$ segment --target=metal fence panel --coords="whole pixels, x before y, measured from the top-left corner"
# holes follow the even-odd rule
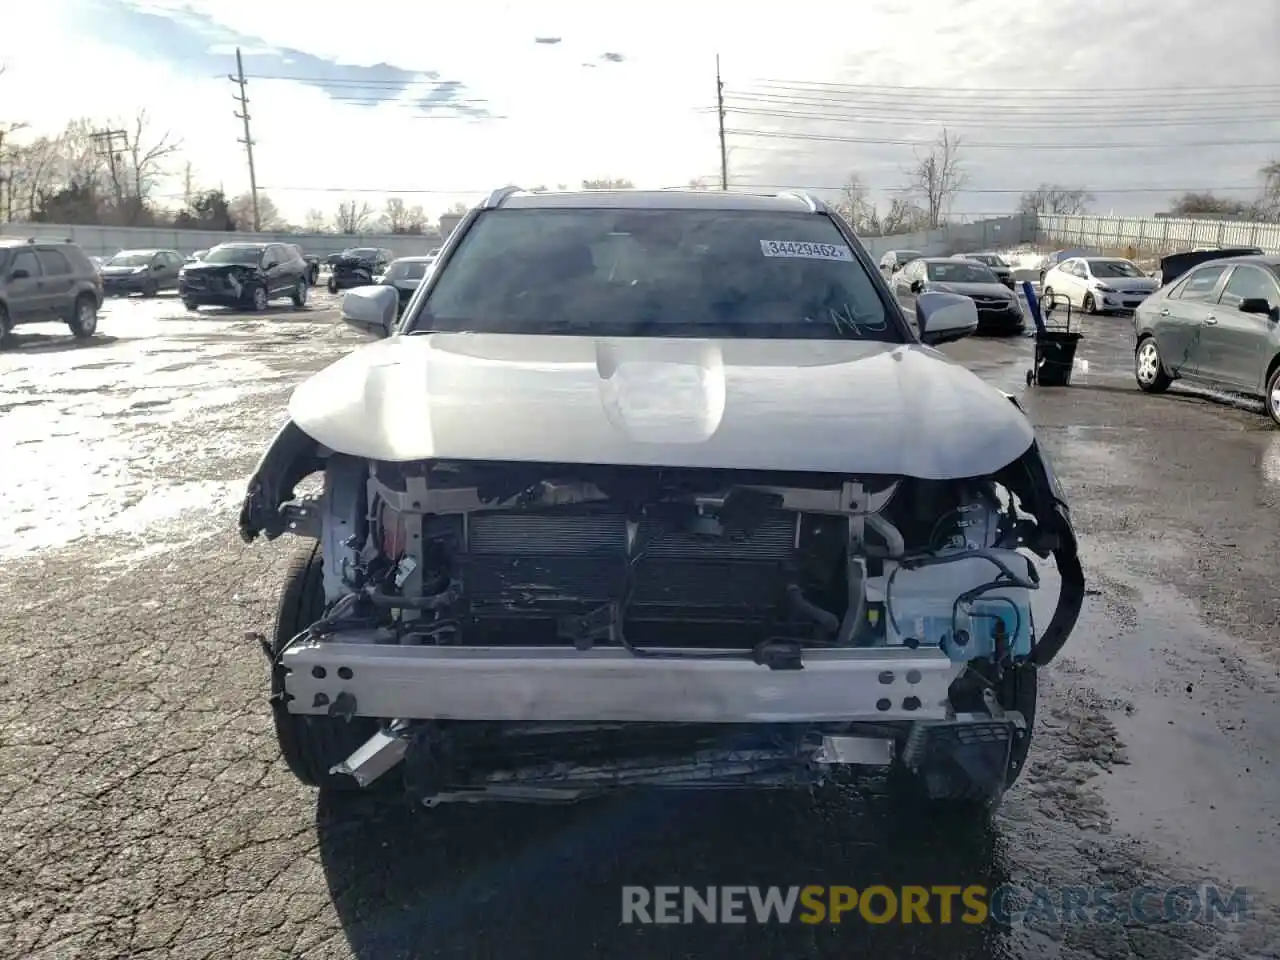
[[[1112,217],[1085,215],[1041,215],[1036,218],[1035,241],[1052,246],[1104,249],[1123,249],[1132,247],[1141,252],[1161,254],[1199,247],[1258,247],[1268,253],[1280,254],[1280,223],[1249,222],[1192,218],[1138,217]]]

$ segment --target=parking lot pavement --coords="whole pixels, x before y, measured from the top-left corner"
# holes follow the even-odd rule
[[[1072,500],[1092,592],[1071,645],[1046,674],[1031,763],[988,830],[913,818],[876,788],[833,787],[800,797],[673,796],[620,799],[565,808],[447,808],[413,814],[394,802],[365,797],[320,805],[277,760],[266,700],[266,665],[243,633],[269,623],[290,544],[240,545],[232,529],[241,482],[280,420],[291,385],[360,341],[337,324],[331,301],[321,290],[307,311],[278,308],[265,315],[186,314],[171,300],[111,302],[94,341],[77,346],[58,327],[22,329],[17,349],[0,353],[0,456],[6,479],[0,569],[7,596],[0,618],[0,957],[666,957],[678,955],[1183,958],[1276,956],[1280,922],[1263,894],[1242,923],[1164,926],[1041,922],[1012,929],[964,924],[620,927],[622,885],[982,884],[1104,886],[1122,891],[1208,881],[1279,891],[1280,729],[1274,548],[1280,529],[1280,438],[1254,409],[1181,393],[1149,398],[1132,389],[1126,320],[1087,319],[1076,378],[1067,390],[1025,386],[1032,341],[969,339],[947,349],[1025,404]]]

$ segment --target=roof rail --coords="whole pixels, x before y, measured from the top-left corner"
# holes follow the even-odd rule
[[[494,190],[481,205],[483,209],[495,209],[501,206],[506,199],[513,194],[519,192],[523,192],[521,187],[510,185]]]
[[[788,191],[778,195],[782,197],[791,197],[799,200],[807,205],[811,213],[821,213],[826,212],[826,206],[823,202],[804,191]]]

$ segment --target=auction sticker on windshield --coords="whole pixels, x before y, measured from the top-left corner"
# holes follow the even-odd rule
[[[763,255],[768,257],[813,259],[835,261],[851,261],[853,257],[851,249],[844,245],[808,242],[760,240]]]

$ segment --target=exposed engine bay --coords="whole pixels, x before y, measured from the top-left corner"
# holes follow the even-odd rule
[[[931,782],[931,793],[999,796],[1021,763],[1016,742],[1029,736],[1036,667],[1055,656],[1073,626],[1084,593],[1073,536],[1056,482],[1035,450],[992,477],[945,481],[561,464],[449,462],[379,463],[336,455],[322,458],[286,429],[256,474],[240,525],[245,538],[291,531],[321,540],[326,614],[271,656],[289,714],[378,721],[379,731],[335,768],[365,785],[401,761],[419,799],[552,799],[630,783],[676,786],[777,785],[836,766],[905,764]],[[1053,553],[1063,578],[1058,609],[1043,635],[1036,630],[1030,598],[1041,582],[1032,556]],[[291,503],[293,485],[317,466],[325,470],[325,495],[316,502]]]

